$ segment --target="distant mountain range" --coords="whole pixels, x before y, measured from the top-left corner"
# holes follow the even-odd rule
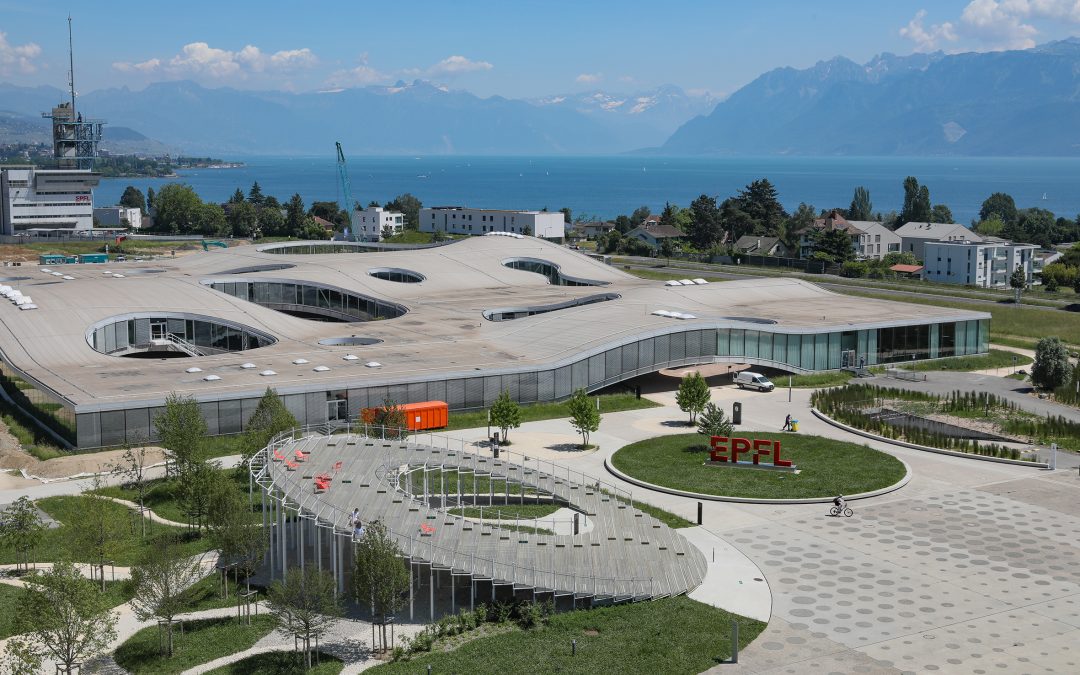
[[[0,143],[8,143],[47,144],[51,143],[50,122],[39,115],[32,116],[0,109]],[[117,154],[136,154],[159,155],[169,153],[176,154],[177,150],[152,139],[128,127],[107,125],[103,129],[102,149]]]
[[[626,95],[595,92],[526,101],[499,97],[481,98],[467,92],[452,90],[423,81],[305,93],[205,88],[191,81],[157,83],[137,92],[124,88],[93,91],[78,98],[79,109],[91,117],[108,119],[110,125],[130,127],[166,145],[194,154],[311,154],[341,141],[349,154],[605,154],[661,143],[683,122],[710,109],[714,99],[690,96],[675,86]],[[0,84],[0,99],[6,109],[32,117],[65,99],[63,91],[49,87],[28,88]]]
[[[637,151],[665,154],[798,155],[929,155],[1080,156],[1080,39],[1072,38],[1021,51],[954,54],[879,55],[862,65],[840,56],[805,69],[781,68],[765,73],[721,102],[707,96],[693,96],[673,85],[627,95],[600,91],[517,100],[494,96],[487,98],[422,81],[304,93],[207,88],[190,81],[162,82],[135,92],[126,88],[99,90],[80,96],[79,109],[89,116],[108,119],[110,143],[147,144],[197,155],[312,154],[341,141],[348,154],[608,154]],[[67,96],[59,88],[0,86],[0,143],[47,131],[39,115]],[[145,135],[145,143],[130,134]]]
[[[954,54],[918,54],[906,57],[883,54],[862,65],[840,56],[807,69],[782,68],[767,72],[717,105],[711,114],[688,121],[654,152],[670,154],[926,155],[1080,156],[1080,39],[1072,38],[1021,51]]]

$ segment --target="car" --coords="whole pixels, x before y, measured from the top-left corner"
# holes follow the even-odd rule
[[[775,390],[775,385],[766,377],[759,373],[744,370],[737,373],[734,382],[741,389],[754,389],[769,392]]]

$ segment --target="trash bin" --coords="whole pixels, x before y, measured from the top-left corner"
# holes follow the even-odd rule
[[[740,425],[741,423],[742,409],[741,402],[734,402],[732,410],[732,425]]]
[[[794,432],[798,432],[799,422],[799,420],[795,419],[793,419],[791,425],[791,431]]]

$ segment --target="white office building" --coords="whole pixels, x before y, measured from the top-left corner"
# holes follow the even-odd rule
[[[93,226],[93,190],[99,183],[101,175],[90,170],[68,169],[55,169],[45,170],[27,166],[0,168],[0,234],[9,235],[28,230],[91,230]]]
[[[491,232],[509,232],[530,235],[543,238],[563,238],[565,234],[564,214],[560,212],[524,211],[479,209],[458,207],[434,207],[420,209],[420,230],[426,232],[440,231],[450,234],[482,235]]]
[[[142,226],[142,213],[140,208],[120,206],[111,206],[107,207],[95,207],[92,214],[100,226],[105,227],[124,227],[139,230]]]
[[[901,251],[913,254],[917,260],[926,260],[925,245],[934,242],[982,242],[983,238],[963,225],[952,223],[933,223],[909,222],[898,228],[895,232],[901,239]]]
[[[924,268],[921,273],[923,279],[930,281],[988,288],[995,287],[1007,287],[1011,275],[1019,264],[1024,271],[1028,285],[1032,282],[1034,254],[1038,247],[1028,244],[1014,244],[1006,242],[994,242],[946,241],[946,242],[924,242]]]
[[[389,211],[379,206],[370,206],[363,210],[356,210],[352,212],[352,222],[351,233],[360,241],[371,241],[376,242],[389,236],[400,234],[404,229],[404,216],[401,212]]]

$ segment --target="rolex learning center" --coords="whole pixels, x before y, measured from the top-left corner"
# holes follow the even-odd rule
[[[27,270],[0,280],[0,292],[13,301],[0,306],[0,348],[4,393],[51,430],[69,448],[90,449],[155,439],[153,420],[171,391],[196,398],[212,435],[241,433],[263,392],[271,386],[302,425],[344,423],[388,398],[398,403],[445,401],[451,411],[484,408],[504,390],[521,403],[562,400],[580,388],[591,391],[664,368],[706,363],[755,364],[801,373],[988,352],[990,314],[838,295],[799,279],[773,278],[707,284],[704,280],[658,281],[635,278],[603,262],[538,238],[506,235],[473,237],[423,249],[336,242],[297,242],[243,246],[155,262],[60,265]]]

